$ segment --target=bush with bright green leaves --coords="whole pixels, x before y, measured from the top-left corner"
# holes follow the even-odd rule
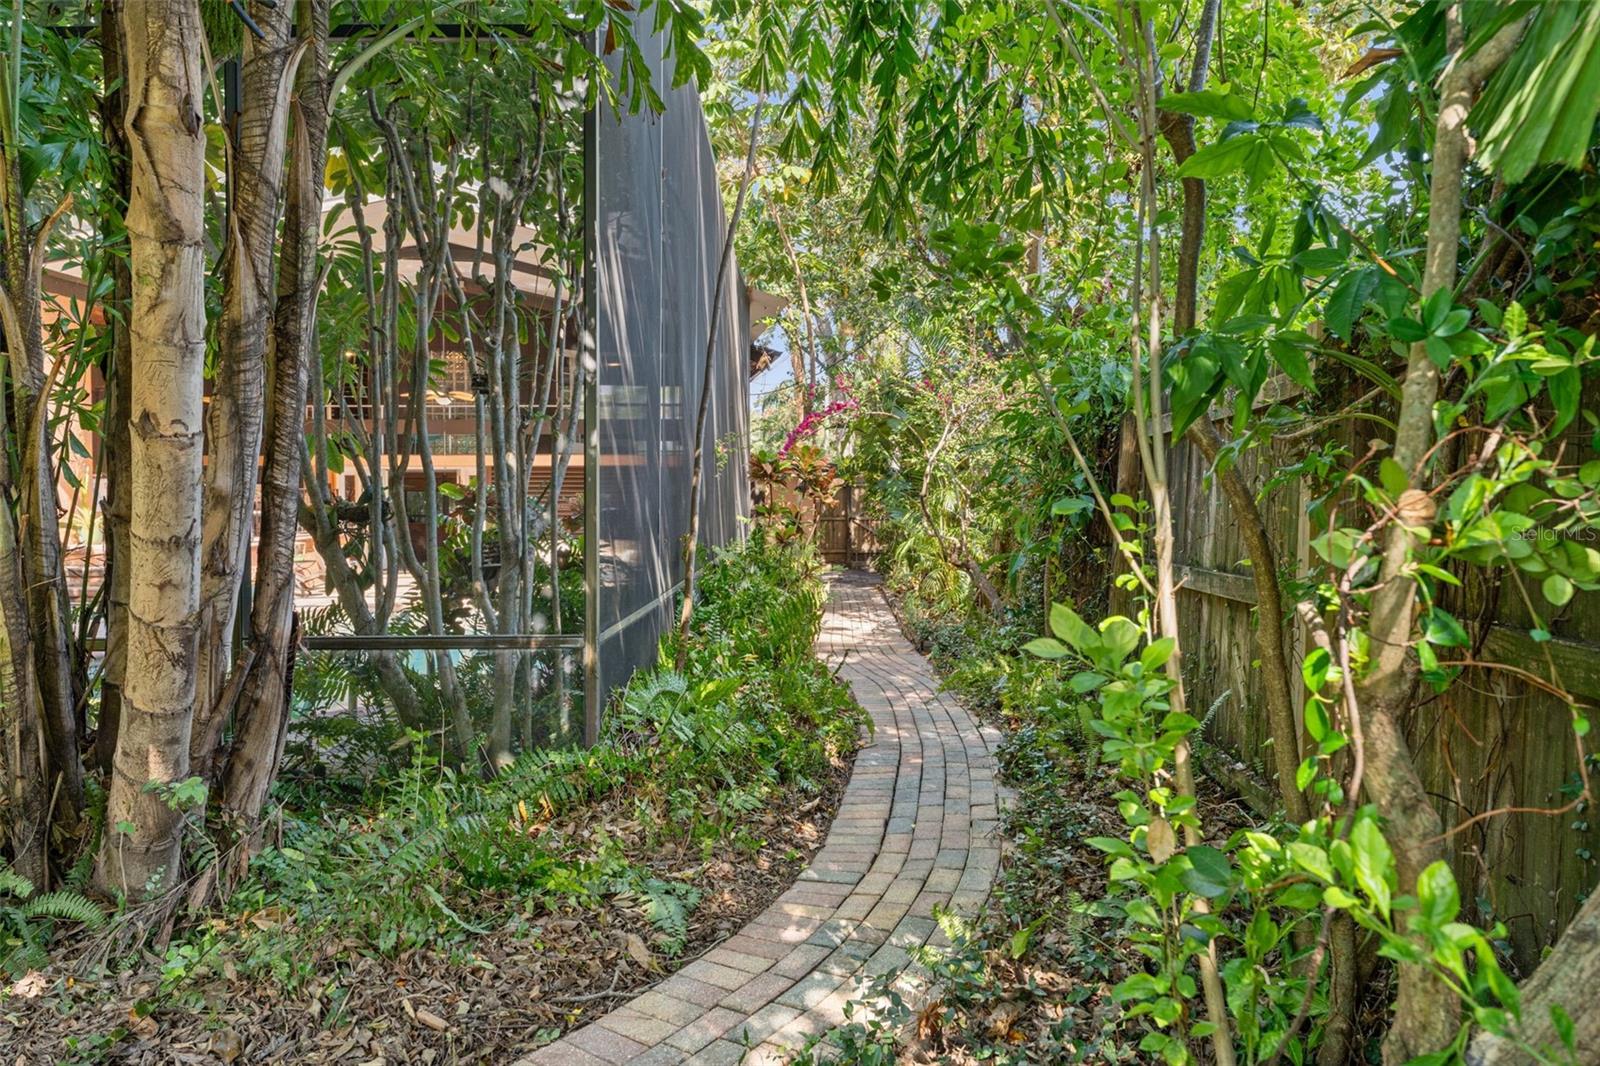
[[[1201,723],[1168,703],[1174,684],[1163,670],[1175,647],[1168,637],[1146,642],[1141,627],[1127,618],[1109,617],[1095,628],[1062,604],[1054,606],[1050,620],[1053,636],[1035,639],[1026,650],[1044,659],[1077,663],[1070,688],[1099,701],[1092,728],[1101,738],[1101,759],[1116,766],[1130,786],[1116,795],[1128,834],[1085,841],[1108,855],[1112,897],[1125,915],[1124,934],[1149,963],[1112,990],[1128,1017],[1150,1019],[1139,1048],[1175,1066],[1192,1062],[1191,1043],[1215,1031],[1198,999],[1198,957],[1214,952],[1223,979],[1234,1046],[1241,1063],[1277,1061],[1306,1062],[1318,1041],[1317,1021],[1326,1005],[1326,966],[1318,967],[1307,990],[1307,969],[1318,935],[1295,936],[1297,927],[1321,928],[1340,911],[1374,936],[1383,957],[1429,967],[1462,998],[1467,1018],[1453,1047],[1429,1062],[1438,1065],[1461,1053],[1473,1025],[1504,1035],[1519,1012],[1518,989],[1501,968],[1493,946],[1505,929],[1481,930],[1458,920],[1461,898],[1449,865],[1436,861],[1420,876],[1416,898],[1397,896],[1395,862],[1374,807],[1326,815],[1272,832],[1252,828],[1233,833],[1221,847],[1205,843],[1182,844],[1185,829],[1203,829],[1196,801],[1172,787],[1173,760]],[[1538,1049],[1542,1062],[1570,1062],[1575,1048]],[[1320,743],[1324,753],[1342,746],[1328,731]],[[1556,1032],[1571,1033],[1570,1019],[1556,1018]],[[1326,671],[1314,681],[1336,685],[1338,677]],[[1343,797],[1330,787],[1323,790],[1335,804]]]

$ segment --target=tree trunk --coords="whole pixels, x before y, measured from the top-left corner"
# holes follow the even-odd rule
[[[127,672],[121,729],[107,801],[106,829],[94,879],[102,891],[128,893],[164,890],[179,877],[181,815],[159,790],[187,778],[197,668],[204,368],[205,364],[203,213],[205,137],[201,111],[200,16],[197,0],[145,0],[123,9],[128,99],[125,127],[133,173],[127,219],[132,273],[131,354],[131,561],[138,578],[130,589]]]
[[[1418,775],[1401,724],[1409,702],[1414,673],[1410,651],[1417,585],[1405,571],[1416,536],[1427,534],[1395,519],[1384,536],[1382,564],[1368,624],[1372,664],[1358,687],[1365,732],[1366,789],[1387,819],[1386,834],[1395,855],[1399,894],[1412,894],[1420,872],[1443,855],[1441,820]],[[1454,4],[1447,17],[1451,59],[1442,80],[1433,152],[1427,247],[1421,298],[1424,302],[1456,281],[1463,179],[1469,148],[1466,120],[1480,84],[1513,50],[1527,18],[1505,27],[1470,57],[1460,55],[1465,37]],[[1398,1064],[1445,1047],[1455,1036],[1461,1007],[1454,994],[1424,966],[1400,965],[1395,1019],[1383,1045],[1386,1063]],[[1439,373],[1421,342],[1409,350],[1392,454],[1420,499],[1432,478],[1424,465],[1432,439],[1432,410],[1439,388]]]
[[[291,39],[293,4],[259,6],[255,17],[264,39],[245,32],[240,67],[240,104],[229,161],[228,226],[225,242],[223,304],[218,329],[218,355],[206,425],[207,460],[205,465],[199,665],[191,759],[197,771],[207,776],[226,718],[222,697],[233,655],[233,634],[240,589],[247,574],[266,401],[266,356],[273,309],[273,256],[282,192],[290,93],[303,47]]]
[[[0,446],[0,776],[4,783],[5,835],[10,844],[12,869],[40,889],[48,884],[47,776],[38,725],[36,686],[25,621],[26,611],[12,514],[3,496],[8,493],[9,472],[6,451]],[[5,421],[2,401],[0,397],[0,441],[4,438]]]
[[[30,693],[41,739],[48,757],[42,771],[45,789],[57,798],[51,806],[52,816],[66,832],[75,831],[83,797],[78,721],[77,678],[73,663],[68,594],[59,536],[57,480],[49,429],[50,393],[55,381],[47,379],[41,308],[41,276],[47,238],[70,205],[70,195],[30,235],[21,190],[20,152],[8,135],[3,139],[4,192],[6,285],[0,287],[0,311],[10,367],[9,412],[0,423],[10,434],[0,434],[0,447],[12,447],[19,463],[4,474],[5,504],[12,516],[11,571],[1,573],[21,591],[22,613],[14,623],[22,627],[11,639],[11,653],[30,655],[32,680],[17,691]],[[30,671],[14,668],[14,676],[25,677]]]
[[[103,581],[107,582],[106,613],[106,648],[101,681],[101,698],[95,738],[94,761],[101,774],[110,775],[117,741],[126,664],[130,553],[128,533],[131,509],[129,320],[131,285],[128,262],[122,255],[107,256],[112,285],[106,318],[111,340],[104,368],[106,407],[99,454],[96,459],[105,474],[104,532],[106,547]],[[101,11],[101,42],[104,86],[101,127],[107,142],[113,189],[110,197],[120,216],[126,213],[129,177],[129,162],[122,121],[126,104],[121,35],[121,13],[125,0],[104,0]],[[108,233],[121,226],[121,218],[102,221]]]
[[[288,723],[289,693],[285,688],[292,656],[292,616],[295,586],[294,557],[300,496],[308,363],[316,357],[317,256],[329,110],[328,0],[298,0],[299,39],[309,42],[310,53],[303,59],[298,74],[292,179],[285,211],[283,249],[269,356],[270,367],[267,441],[261,500],[261,529],[255,593],[252,602],[250,654],[244,661],[235,708],[237,723],[223,778],[223,807],[233,833],[253,834],[280,761]]]
[[[1600,1012],[1591,1008],[1596,988],[1600,990],[1600,892],[1592,892],[1569,926],[1535,972],[1521,987],[1521,1019],[1511,1028],[1510,1039],[1481,1031],[1472,1038],[1465,1057],[1468,1066],[1536,1066],[1549,1061],[1566,1062],[1566,1052],[1551,1017],[1551,1007],[1560,1007],[1574,1023],[1574,1046],[1580,1062],[1592,1062],[1595,1050],[1600,1048]],[[1526,1049],[1532,1048],[1552,1056],[1547,1059],[1538,1059]]]

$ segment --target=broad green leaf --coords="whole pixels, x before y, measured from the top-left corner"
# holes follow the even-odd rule
[[[1059,641],[1046,637],[1041,637],[1033,640],[1023,645],[1022,650],[1026,653],[1045,659],[1059,659],[1068,654],[1069,649]]]
[[[1314,389],[1314,379],[1304,350],[1299,346],[1284,338],[1276,336],[1269,341],[1269,348],[1277,365],[1295,383],[1308,390]]]
[[[1440,608],[1434,607],[1428,611],[1423,620],[1424,639],[1433,644],[1443,646],[1465,647],[1470,645],[1470,639],[1464,627],[1453,615]]]
[[[1391,894],[1389,880],[1393,870],[1393,855],[1375,819],[1361,818],[1352,829],[1349,840],[1352,851],[1354,876],[1357,883],[1386,919],[1389,913]]]
[[[1437,927],[1454,920],[1459,911],[1460,901],[1456,880],[1448,864],[1442,861],[1436,861],[1428,866],[1419,877],[1417,883],[1417,896],[1422,916]]]
[[[1214,179],[1242,171],[1248,172],[1261,165],[1258,154],[1266,151],[1263,140],[1258,134],[1246,133],[1204,147],[1191,156],[1178,170],[1176,176],[1182,178]]]
[[[1319,744],[1328,737],[1331,731],[1331,726],[1326,709],[1322,701],[1318,699],[1311,699],[1306,702],[1304,714],[1305,728],[1310,737]]]
[[[1244,121],[1253,117],[1249,101],[1230,92],[1225,93],[1212,90],[1201,90],[1194,92],[1183,92],[1169,94],[1160,98],[1160,107],[1164,110],[1229,121]]]
[[[1391,498],[1398,498],[1409,486],[1409,480],[1405,471],[1398,462],[1391,457],[1386,457],[1381,460],[1379,469],[1380,481]]]
[[[1171,657],[1176,648],[1176,639],[1172,637],[1162,637],[1152,642],[1144,648],[1140,655],[1140,660],[1145,669],[1151,671],[1161,668]]]
[[[1295,865],[1325,882],[1333,882],[1334,874],[1327,852],[1321,848],[1311,844],[1297,841],[1288,844],[1289,855]]]
[[[1330,331],[1340,338],[1348,341],[1352,338],[1356,322],[1367,301],[1377,288],[1379,279],[1376,268],[1369,267],[1343,275],[1328,297],[1324,310],[1324,320]]]
[[[1093,628],[1065,604],[1056,603],[1051,606],[1049,617],[1050,627],[1055,636],[1086,657],[1092,658],[1094,654],[1101,646],[1101,641]]]
[[[1206,845],[1192,845],[1183,852],[1190,860],[1190,867],[1182,876],[1183,883],[1190,891],[1210,899],[1215,899],[1225,894],[1232,885],[1233,871],[1227,856],[1216,848]]]
[[[1110,668],[1120,664],[1137,647],[1142,636],[1142,631],[1138,625],[1127,619],[1119,616],[1113,616],[1102,621],[1100,628],[1100,638],[1098,643],[1104,654],[1104,661],[1099,664],[1104,668]]]
[[[1544,596],[1550,603],[1558,607],[1564,605],[1571,600],[1574,590],[1572,583],[1567,577],[1552,572],[1542,582],[1541,589]]]

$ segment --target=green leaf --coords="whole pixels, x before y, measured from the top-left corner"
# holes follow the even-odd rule
[[[1069,683],[1073,693],[1084,694],[1104,685],[1108,679],[1105,675],[1092,671],[1081,671],[1073,676]]]
[[[1093,629],[1084,620],[1065,604],[1056,603],[1051,606],[1049,617],[1050,627],[1055,636],[1086,657],[1091,657],[1100,647],[1101,642]]]
[[[1195,344],[1180,359],[1169,366],[1168,374],[1172,381],[1171,404],[1174,437],[1180,436],[1205,410],[1212,396],[1221,385],[1220,374],[1221,368],[1213,348],[1208,345]]]
[[[1582,380],[1579,368],[1574,366],[1566,369],[1548,379],[1546,384],[1556,415],[1546,432],[1552,436],[1559,433],[1574,421],[1579,410],[1582,397]]]
[[[1252,111],[1249,103],[1245,99],[1230,92],[1218,92],[1211,89],[1192,92],[1171,93],[1161,98],[1159,107],[1163,110],[1229,121],[1245,121],[1251,119]]]
[[[1375,820],[1369,817],[1358,821],[1350,835],[1350,841],[1354,862],[1354,875],[1357,883],[1377,907],[1381,915],[1387,920],[1391,896],[1389,878],[1393,870],[1392,852]]]
[[[1501,327],[1510,339],[1518,339],[1527,329],[1527,317],[1526,312],[1519,302],[1513,301],[1506,308],[1502,318]]]
[[[1100,627],[1100,638],[1097,643],[1101,654],[1097,660],[1102,669],[1116,668],[1137,647],[1143,633],[1138,625],[1120,616],[1113,616],[1102,620]]]
[[[1093,499],[1087,496],[1078,496],[1059,499],[1052,504],[1051,513],[1054,516],[1070,515],[1093,509],[1094,505]]]
[[[1293,262],[1306,274],[1316,276],[1325,275],[1335,270],[1344,263],[1347,257],[1347,250],[1325,246],[1307,249],[1294,256]]]
[[[1246,133],[1206,146],[1190,157],[1178,170],[1176,176],[1182,178],[1214,179],[1241,171],[1250,171],[1263,165],[1258,153],[1268,152],[1261,137],[1253,133]]]
[[[1269,342],[1269,348],[1276,363],[1290,379],[1303,388],[1310,390],[1314,389],[1314,379],[1304,350],[1298,345],[1281,337],[1275,336]]]
[[[1022,651],[1040,658],[1052,660],[1061,658],[1068,654],[1069,649],[1059,641],[1046,637],[1041,637],[1033,640],[1023,645]]]
[[[1356,322],[1367,302],[1377,288],[1379,280],[1376,268],[1370,267],[1345,274],[1338,282],[1329,296],[1324,309],[1324,320],[1330,331],[1340,338],[1348,341],[1352,338]]]
[[[1409,479],[1403,467],[1391,457],[1385,457],[1380,464],[1379,471],[1380,481],[1389,496],[1396,499],[1409,488]]]
[[[1152,671],[1161,668],[1171,657],[1176,648],[1176,638],[1170,637],[1163,637],[1152,642],[1143,649],[1140,656],[1140,661],[1146,670]]]
[[[1227,893],[1233,881],[1233,871],[1227,856],[1216,848],[1206,845],[1192,845],[1184,851],[1190,862],[1190,868],[1183,873],[1182,880],[1186,888],[1198,895],[1211,899],[1217,898]]]
[[[1323,891],[1322,896],[1323,902],[1332,907],[1339,909],[1347,909],[1360,903],[1359,899],[1335,885],[1329,885]]]
[[[1419,877],[1417,883],[1417,895],[1422,917],[1438,927],[1454,920],[1459,911],[1460,899],[1456,881],[1448,864],[1442,861],[1436,861],[1428,866]]]
[[[1569,579],[1559,574],[1551,573],[1542,582],[1541,589],[1544,596],[1550,603],[1558,607],[1564,605],[1571,600],[1574,590],[1572,583]]]
[[[1332,667],[1332,659],[1329,652],[1322,648],[1313,648],[1302,661],[1302,677],[1308,689],[1313,692],[1317,692],[1327,683]]]
[[[1549,1012],[1552,1024],[1563,1046],[1569,1051],[1575,1052],[1576,1048],[1574,1023],[1567,1011],[1559,1004],[1551,1004]]]
[[[1317,699],[1311,699],[1306,702],[1304,717],[1306,730],[1310,737],[1319,744],[1328,737],[1331,731],[1331,726],[1326,709],[1321,700]]]
[[[1334,872],[1327,853],[1324,849],[1309,843],[1294,841],[1288,845],[1289,854],[1295,865],[1325,882],[1333,882]]]
[[[1098,836],[1085,838],[1084,843],[1110,855],[1127,858],[1137,858],[1137,854],[1130,844],[1126,841],[1116,838]]]
[[[1387,326],[1389,334],[1399,340],[1408,343],[1413,343],[1425,340],[1430,334],[1423,324],[1414,320],[1403,317],[1389,319]]]
[[[1452,614],[1434,606],[1424,616],[1423,627],[1424,639],[1433,644],[1444,646],[1465,647],[1470,645],[1470,638],[1462,625]]]

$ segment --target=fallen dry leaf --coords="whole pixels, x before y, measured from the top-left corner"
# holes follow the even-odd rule
[[[446,1032],[449,1028],[449,1023],[437,1015],[426,1009],[417,1009],[415,1017],[417,1022],[437,1032]]]
[[[38,971],[31,971],[11,985],[10,994],[21,998],[30,999],[36,998],[44,993],[47,987],[47,982],[42,973]]]
[[[649,971],[655,971],[658,967],[658,963],[654,954],[642,938],[637,933],[629,932],[625,934],[627,952],[640,966]]]
[[[213,1033],[208,1043],[208,1050],[229,1065],[239,1058],[242,1053],[242,1042],[238,1034],[233,1029],[223,1029]]]

